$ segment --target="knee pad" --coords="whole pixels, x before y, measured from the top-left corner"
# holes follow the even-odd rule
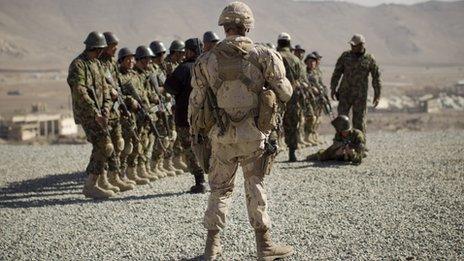
[[[105,155],[106,157],[110,157],[113,153],[114,152],[114,148],[113,144],[109,143],[106,143],[104,150]]]
[[[117,140],[116,144],[116,148],[120,153],[124,148],[125,143],[124,139],[121,138]]]

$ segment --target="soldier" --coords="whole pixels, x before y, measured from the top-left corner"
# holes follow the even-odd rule
[[[302,48],[301,45],[297,44],[298,45],[295,45],[294,51],[293,51],[295,55],[296,56],[301,60],[303,60],[305,55],[305,49]]]
[[[211,31],[208,31],[204,33],[203,37],[203,41],[204,45],[203,50],[204,52],[208,52],[209,51],[216,46],[220,39],[217,35],[217,34]]]
[[[109,122],[108,127],[114,148],[114,152],[109,161],[108,166],[108,182],[113,186],[112,190],[116,192],[130,190],[134,188],[133,184],[122,181],[120,177],[120,155],[124,148],[124,140],[122,136],[121,117],[118,100],[118,92],[115,86],[110,85],[111,105],[109,116]],[[119,40],[117,38],[112,32],[105,32],[104,35],[108,46],[103,50],[102,54],[99,58],[99,60],[102,65],[107,82],[115,83],[114,79],[118,79],[118,71],[116,61],[114,57],[116,52]]]
[[[276,149],[270,147],[266,141],[275,119],[275,109],[277,101],[285,102],[289,100],[292,94],[292,88],[285,76],[285,69],[279,54],[268,48],[257,46],[246,35],[253,26],[254,20],[251,9],[243,2],[232,2],[225,7],[220,16],[218,24],[224,28],[226,39],[220,42],[213,50],[202,55],[196,62],[192,71],[192,89],[189,102],[189,119],[192,133],[205,132],[211,141],[212,151],[208,174],[211,191],[203,225],[208,231],[204,256],[206,260],[215,260],[221,253],[219,231],[224,228],[231,199],[236,171],[240,163],[244,173],[246,199],[250,223],[255,230],[258,258],[262,260],[272,260],[293,254],[292,246],[280,246],[272,243],[269,232],[270,222],[267,212],[267,202],[263,179],[270,166],[269,155],[273,155]],[[264,90],[265,82],[269,88]],[[255,117],[259,118],[256,125]]]
[[[140,95],[142,104],[141,105],[149,115],[149,121],[157,122],[156,109],[159,102],[159,97],[153,92],[149,82],[149,78],[152,72],[151,69],[151,61],[154,56],[153,52],[147,46],[139,46],[136,50],[135,57],[136,61],[135,70],[141,82],[143,95]],[[147,122],[146,125],[141,129],[140,138],[142,142],[144,154],[143,161],[138,161],[137,172],[137,176],[153,181],[164,175],[161,173],[156,173],[152,169],[150,159],[152,160],[153,145],[159,145],[160,141],[158,139],[161,137],[155,137],[155,135],[148,124]],[[161,149],[156,150],[160,151]]]
[[[188,166],[184,162],[182,158],[184,152],[183,151],[182,146],[180,142],[179,137],[176,137],[176,139],[172,145],[172,151],[170,157],[168,162],[167,160],[167,165],[173,169],[177,174],[181,174],[184,172],[188,172]],[[166,49],[163,43],[158,41],[155,41],[150,44],[150,49],[154,52],[155,56],[153,63],[159,67],[162,71],[165,77],[168,73],[168,65],[165,61],[165,57]],[[174,111],[174,108],[168,108],[172,111]]]
[[[165,59],[166,63],[166,76],[169,76],[182,61],[184,59],[185,53],[185,43],[179,40],[174,40],[171,44],[169,48],[170,53],[169,54]]]
[[[105,170],[109,157],[113,154],[114,148],[107,128],[108,124],[108,119],[111,103],[109,90],[104,77],[102,68],[98,58],[107,44],[103,34],[95,31],[89,34],[84,42],[85,46],[85,51],[72,61],[69,67],[69,71],[67,81],[71,91],[73,111],[76,124],[80,124],[85,132],[87,140],[92,144],[93,148],[89,163],[86,169],[88,176],[83,189],[83,193],[86,197],[97,198],[107,198],[115,195],[108,183]]]
[[[318,112],[320,116],[321,109],[317,102],[315,97],[313,104],[313,112],[311,115],[307,115],[304,120],[303,127],[303,132],[304,136],[303,140],[312,145],[317,145],[318,143],[316,139],[316,125]],[[306,69],[307,78],[311,89],[310,91],[313,93],[314,97],[320,95],[318,86],[319,84],[317,80],[315,71],[317,58],[314,54],[310,53],[306,57],[304,61]]]
[[[205,184],[204,173],[193,153],[191,146],[190,127],[188,121],[188,100],[192,89],[191,84],[191,70],[197,58],[201,53],[202,47],[201,41],[197,38],[187,39],[185,43],[186,54],[184,62],[180,64],[166,80],[165,85],[166,90],[175,97],[176,102],[175,119],[176,128],[178,136],[187,160],[188,171],[193,174],[195,179],[195,185],[191,187],[190,192],[193,193],[205,193]]]
[[[353,115],[353,127],[360,130],[365,134],[366,130],[365,116],[366,112],[368,88],[368,78],[370,73],[372,77],[372,85],[374,89],[374,95],[373,104],[374,108],[378,105],[381,93],[381,82],[379,69],[373,56],[367,52],[364,46],[365,42],[365,38],[359,34],[355,34],[349,43],[351,46],[351,51],[345,51],[337,61],[331,80],[331,96],[333,100],[338,99],[338,115],[348,115],[352,107]],[[342,78],[339,88],[337,89],[341,76]]]
[[[335,143],[325,150],[321,150],[318,152],[307,157],[307,161],[318,160],[322,161],[333,160],[337,160],[341,161],[352,162],[355,164],[359,164],[362,162],[362,158],[365,157],[365,137],[362,131],[355,129],[351,128],[349,117],[345,115],[340,115],[331,122],[335,129],[336,129],[336,133],[333,142]]]
[[[143,156],[142,146],[139,139],[137,124],[137,110],[141,107],[135,99],[131,97],[132,91],[127,85],[136,86],[139,84],[138,77],[133,70],[134,64],[135,64],[134,53],[127,48],[122,48],[118,53],[118,74],[117,83],[121,87],[121,92],[124,96],[123,99],[130,110],[130,115],[121,115],[122,134],[124,141],[124,148],[121,153],[120,160],[120,165],[121,177],[123,181],[135,185],[140,182],[139,177],[135,175],[138,158]],[[141,183],[148,183],[148,179]],[[131,176],[134,180],[129,179],[128,176]]]
[[[283,120],[285,138],[285,142],[289,150],[289,161],[293,162],[297,161],[295,153],[298,147],[298,140],[300,135],[299,130],[299,123],[302,116],[302,111],[299,102],[302,100],[301,93],[304,87],[304,82],[306,82],[304,71],[301,60],[291,52],[291,38],[289,34],[285,33],[281,33],[278,37],[278,43],[277,50],[282,56],[286,72],[286,77],[292,85],[294,91],[291,100],[286,104],[286,108]]]

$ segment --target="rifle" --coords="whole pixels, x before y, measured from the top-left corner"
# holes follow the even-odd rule
[[[207,98],[209,106],[213,109],[212,110],[213,116],[220,130],[219,135],[222,136],[225,134],[226,128],[223,122],[220,114],[219,111],[220,110],[218,106],[216,98],[213,93],[210,87],[207,87],[206,90]]]
[[[148,78],[150,84],[153,88],[156,93],[160,98],[160,104],[159,108],[162,113],[162,116],[164,124],[166,129],[166,134],[167,132],[169,136],[172,136],[172,130],[170,126],[169,121],[168,115],[171,116],[171,114],[170,110],[167,106],[168,103],[163,95],[162,95],[157,76],[153,74],[151,74]]]
[[[106,74],[105,78],[108,84],[109,84],[116,90],[118,94],[117,97],[117,101],[115,101],[113,105],[114,109],[122,109],[122,113],[128,117],[130,117],[131,113],[127,107],[122,97],[122,92],[120,87],[119,84],[116,84],[111,76],[112,75]],[[134,129],[135,126],[129,121],[131,120],[127,120],[130,126],[130,132],[133,138],[138,142],[139,138],[137,134]]]
[[[102,112],[100,104],[98,102],[97,95],[96,97],[95,89],[96,85],[95,84],[95,80],[93,80],[91,86],[93,88],[90,88],[92,96],[93,96],[95,103],[95,104],[97,108],[100,113]],[[106,126],[101,126],[104,130],[105,131],[109,138],[111,138],[111,135],[107,127],[108,127],[106,123]],[[86,80],[87,78],[87,71],[90,71],[90,67],[89,69],[87,62],[86,65],[86,71],[85,69],[86,76]],[[93,77],[92,77],[93,79],[95,78]]]
[[[139,103],[140,107],[137,113],[137,117],[143,121],[141,122],[143,122],[147,123],[150,129],[150,132],[154,133],[157,139],[156,139],[164,152],[167,150],[161,140],[161,139],[166,137],[162,136],[158,130],[155,124],[152,120],[147,110],[143,105],[142,100],[132,84],[127,82],[126,87],[128,87],[131,91],[131,93],[137,102]]]

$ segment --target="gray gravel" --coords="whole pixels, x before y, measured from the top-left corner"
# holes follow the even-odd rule
[[[464,260],[464,131],[446,131],[432,133],[408,132],[390,133],[378,132],[368,136],[369,156],[360,167],[333,163],[318,164],[305,162],[291,164],[284,162],[286,155],[281,154],[272,175],[266,179],[275,241],[291,243],[297,251],[290,260],[335,259],[359,260],[364,259],[433,259]],[[202,254],[205,233],[201,224],[208,195],[192,195],[185,193],[193,182],[192,176],[186,175],[164,179],[106,201],[91,201],[80,194],[84,176],[82,172],[89,157],[90,146],[20,146],[0,145],[0,260],[189,260]],[[254,234],[247,220],[242,179],[240,171],[227,228],[223,234],[225,260],[250,260],[255,257]],[[300,158],[317,149],[313,148],[299,151]]]

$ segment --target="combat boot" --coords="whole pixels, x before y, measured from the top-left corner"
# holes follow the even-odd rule
[[[305,136],[304,140],[311,145],[308,146],[314,146],[318,145],[316,141],[314,141],[311,137],[311,133],[307,133],[309,134],[305,134]]]
[[[143,165],[144,169],[145,167],[145,172],[147,176],[147,177],[150,181],[154,181],[159,179],[155,173],[151,170],[150,165],[148,162]]]
[[[216,260],[221,256],[222,252],[222,248],[220,240],[219,231],[220,230],[208,230],[204,255],[204,260],[208,261],[212,261]]]
[[[121,168],[120,174],[120,178],[124,183],[131,184],[135,187],[136,183],[136,182],[131,180],[127,178],[126,173],[127,168],[123,168],[122,170]]]
[[[195,185],[190,188],[190,193],[195,194],[205,193],[206,191],[205,180],[203,172],[202,171],[198,173],[197,173],[194,175],[195,179]]]
[[[108,174],[108,182],[112,185],[118,187],[121,192],[122,192],[134,189],[135,187],[134,185],[130,183],[126,183],[120,179],[119,173],[115,171],[110,171]]]
[[[270,234],[268,230],[255,230],[256,241],[257,247],[257,252],[258,260],[266,261],[270,261],[287,257],[293,254],[294,250],[292,246],[284,245],[275,245],[271,240]]]
[[[184,171],[180,169],[175,168],[172,162],[171,158],[168,158],[164,160],[164,168],[175,173],[176,175],[180,175],[184,174]]]
[[[167,177],[167,175],[161,167],[160,169],[160,165],[162,161],[160,160],[158,160],[158,161],[154,163],[154,168],[152,168],[156,171],[159,178],[163,178]]]
[[[188,172],[188,167],[186,163],[185,164],[183,160],[181,155],[176,155],[178,156],[174,156],[172,160],[173,163],[175,168],[183,170],[184,172]]]
[[[136,182],[137,185],[141,185],[148,184],[149,182],[149,180],[144,178],[140,178],[137,174],[137,171],[135,167],[128,167],[127,170],[127,178],[135,182]]]
[[[140,161],[137,167],[137,176],[140,178],[146,179],[150,182],[151,181],[150,177],[147,173],[145,168],[145,164],[141,162]]]
[[[296,154],[295,155],[296,150],[294,149],[289,149],[289,162],[295,162],[297,161]]]
[[[84,184],[83,191],[84,196],[90,198],[98,199],[102,199],[112,197],[116,195],[112,190],[106,190],[99,187],[98,186],[98,175],[93,174],[89,174]]]
[[[170,177],[176,176],[176,173],[173,171],[171,171],[165,167],[165,159],[163,159],[161,160],[159,165],[161,170],[163,170],[164,174],[165,172],[167,176]]]
[[[98,181],[97,179],[98,185],[99,187],[106,190],[111,190],[116,193],[121,191],[120,190],[118,187],[117,187],[113,185],[108,182],[107,171],[105,171],[100,175],[98,177]]]

